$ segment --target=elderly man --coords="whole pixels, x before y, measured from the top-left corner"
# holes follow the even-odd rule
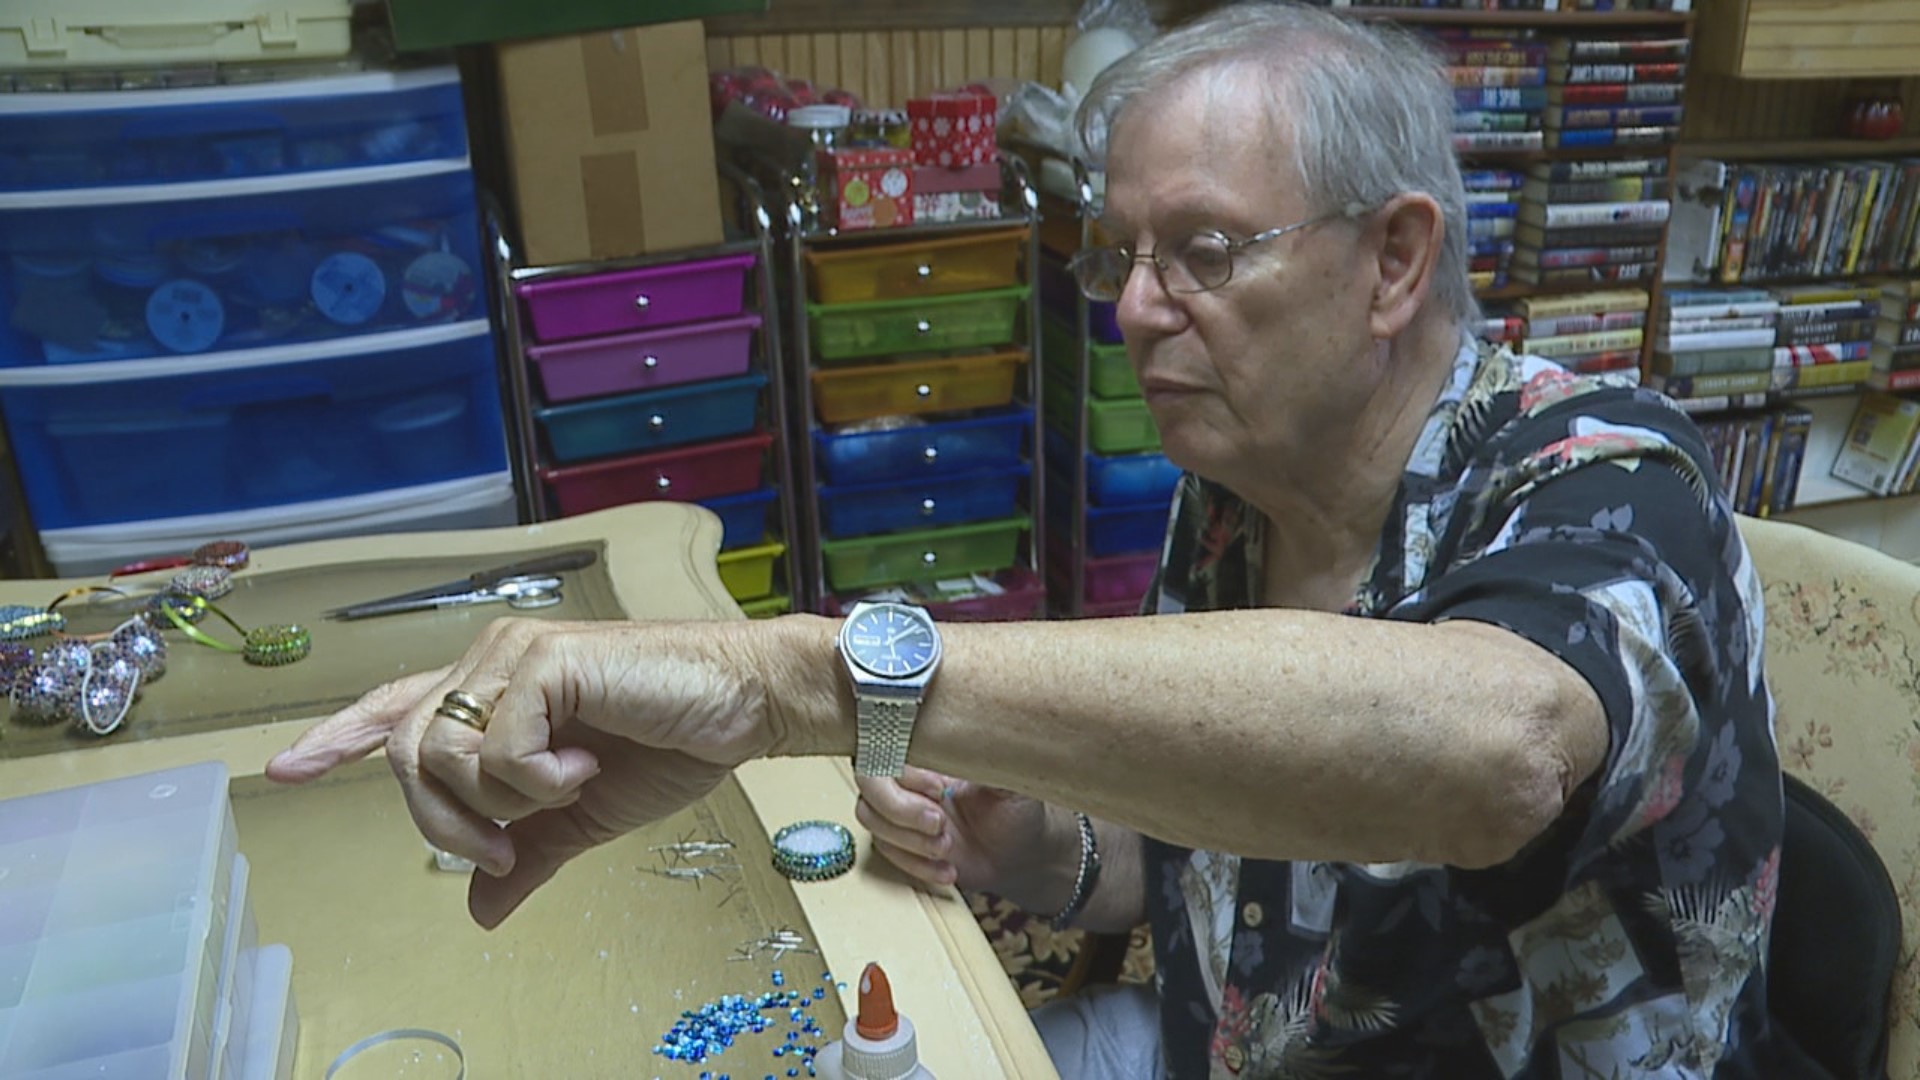
[[[1462,186],[1449,144],[1451,94],[1434,61],[1401,35],[1310,9],[1268,5],[1226,10],[1166,36],[1109,70],[1088,98],[1085,127],[1108,146],[1105,224],[1123,245],[1075,258],[1082,289],[1117,302],[1131,357],[1170,458],[1186,469],[1148,618],[935,627],[918,608],[859,609],[843,628],[819,617],[676,626],[499,622],[451,669],[385,686],[308,733],[269,767],[276,779],[300,781],[384,744],[427,838],[479,862],[470,900],[476,920],[495,925],[575,852],[685,805],[756,754],[853,754],[863,775],[859,814],[887,856],[923,880],[994,890],[1059,921],[1113,930],[1151,921],[1158,970],[1154,992],[1114,992],[1058,1007],[1042,1021],[1065,1076],[1756,1077],[1766,1028],[1763,962],[1778,862],[1782,794],[1761,667],[1761,593],[1698,432],[1657,394],[1592,382],[1472,341]]]

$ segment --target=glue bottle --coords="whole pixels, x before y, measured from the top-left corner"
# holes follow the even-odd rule
[[[859,984],[857,1016],[846,1023],[842,1040],[825,1045],[814,1060],[815,1071],[821,1080],[934,1080],[933,1074],[919,1063],[914,1029],[911,1020],[895,1011],[888,979],[878,964],[869,962],[862,973]]]

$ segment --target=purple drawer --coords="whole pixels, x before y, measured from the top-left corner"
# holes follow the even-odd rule
[[[513,287],[523,304],[532,337],[543,342],[567,340],[724,318],[743,312],[745,276],[756,257],[749,253],[710,259],[560,279],[530,281]]]
[[[572,516],[627,503],[666,499],[687,502],[750,491],[761,485],[764,454],[772,441],[770,433],[757,434],[632,457],[541,469],[538,475],[551,492],[560,516]]]
[[[724,320],[533,347],[527,350],[547,402],[553,403],[662,387],[688,382],[726,378],[743,374],[748,370],[753,335],[762,323],[759,315],[747,314]]]

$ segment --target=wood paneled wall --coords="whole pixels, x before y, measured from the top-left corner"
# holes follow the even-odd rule
[[[1856,89],[1880,86],[1896,87],[1905,101],[1905,134],[1920,136],[1920,77],[1898,81],[1833,79],[1745,80],[1695,70],[1689,77],[1682,140],[1744,140],[1840,138],[1845,102]],[[1862,156],[1872,155],[1871,143],[1862,143]]]
[[[851,91],[872,107],[899,107],[912,97],[990,77],[1037,81],[1056,86],[1069,29],[1065,25],[1046,27],[911,29],[856,32],[712,36],[707,40],[709,69],[758,64],[791,77],[805,77],[821,87],[840,87]]]

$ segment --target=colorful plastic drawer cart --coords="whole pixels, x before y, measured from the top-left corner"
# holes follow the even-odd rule
[[[1024,515],[1006,519],[923,531],[821,542],[829,588],[841,592],[895,583],[921,581],[1002,570],[1016,564],[1022,535],[1029,523]]]
[[[1008,288],[1018,285],[1021,254],[1027,235],[1024,227],[904,244],[890,244],[807,251],[804,256],[813,298],[821,304],[844,304],[903,299]]]
[[[576,277],[531,281],[514,286],[525,310],[528,326],[537,341],[549,342],[652,329],[665,326],[738,316],[744,308],[746,275],[756,260],[751,253]]]
[[[826,537],[839,538],[961,524],[1013,515],[1029,467],[1022,465],[995,470],[938,477],[925,477],[906,484],[894,483],[820,488],[818,494]]]
[[[762,483],[764,455],[774,438],[768,433],[755,434],[667,451],[577,465],[549,467],[538,472],[561,516],[572,516],[627,503],[652,500],[699,501],[752,491]]]
[[[1026,303],[1027,289],[1020,287],[934,298],[837,305],[809,304],[808,313],[815,355],[822,363],[921,352],[990,348],[1011,343],[1015,338],[1020,314]]]
[[[1090,453],[1084,459],[1089,503],[1096,506],[1121,506],[1152,502],[1166,503],[1170,499],[1180,480],[1181,470],[1159,452],[1110,455]],[[1065,435],[1050,428],[1046,437],[1049,468],[1057,465],[1063,470],[1071,460],[1073,451]]]
[[[812,375],[816,414],[822,422],[832,424],[866,420],[886,416],[938,413],[1008,406],[1013,400],[1016,378],[1027,361],[1026,353],[1014,351],[972,356],[894,362],[862,367],[816,370]]]

